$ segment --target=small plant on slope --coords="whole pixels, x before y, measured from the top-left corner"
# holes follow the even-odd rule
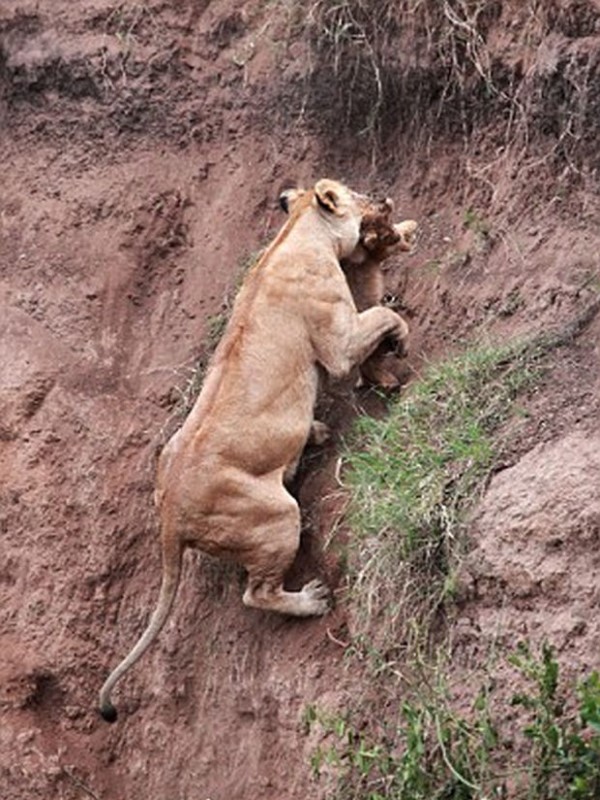
[[[542,648],[541,658],[537,661],[526,644],[522,644],[509,660],[534,686],[534,692],[517,694],[513,697],[512,704],[526,709],[531,719],[523,734],[532,742],[531,759],[528,771],[528,792],[525,796],[534,800],[594,800],[600,797],[600,676],[595,671],[576,688],[579,705],[579,717],[569,718],[565,706],[565,698],[559,693],[559,668],[551,648],[545,644]]]
[[[331,800],[486,800],[509,797],[513,800],[596,800],[600,795],[600,677],[594,672],[576,688],[578,708],[569,708],[559,687],[559,667],[551,648],[545,644],[536,658],[524,644],[509,660],[527,683],[526,690],[515,696],[512,702],[524,710],[512,735],[502,729],[506,715],[500,706],[492,710],[490,694],[491,679],[478,695],[470,712],[459,713],[453,709],[446,678],[440,672],[433,683],[425,681],[403,698],[394,723],[372,718],[368,725],[357,721],[364,710],[349,710],[345,715],[330,715],[312,707],[306,717],[308,726],[320,726],[324,741],[312,756],[313,771],[318,777],[325,769],[334,775],[337,786]]]

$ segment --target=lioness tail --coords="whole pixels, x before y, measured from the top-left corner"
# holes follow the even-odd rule
[[[147,627],[141,637],[128,655],[111,673],[101,689],[99,697],[99,711],[104,720],[111,723],[117,720],[117,711],[110,699],[110,695],[116,683],[123,675],[144,653],[156,637],[164,625],[168,617],[176,595],[179,583],[181,570],[182,550],[180,543],[174,539],[169,548],[165,542],[163,548],[163,577],[158,602]]]

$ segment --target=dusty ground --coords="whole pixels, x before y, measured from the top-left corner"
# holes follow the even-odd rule
[[[343,603],[327,619],[301,622],[276,619],[242,608],[240,577],[189,554],[175,614],[155,647],[119,687],[122,720],[110,728],[95,716],[96,693],[107,672],[137,638],[158,593],[159,559],[151,498],[156,450],[177,423],[178,401],[205,346],[209,318],[221,311],[240,267],[282,223],[275,202],[282,181],[336,174],[360,189],[386,189],[403,214],[422,221],[417,253],[390,266],[388,288],[400,296],[413,330],[409,372],[482,330],[504,336],[566,323],[595,300],[600,273],[596,164],[561,162],[562,177],[552,159],[518,162],[509,154],[466,151],[453,138],[407,160],[401,131],[374,165],[369,137],[342,142],[301,113],[306,44],[295,39],[288,3],[188,0],[184,3],[112,3],[105,0],[19,0],[0,9],[0,149],[4,171],[0,199],[0,497],[0,788],[4,800],[99,797],[104,800],[305,798],[310,781],[309,748],[300,719],[307,703],[331,698],[353,684],[333,636],[346,631]],[[516,433],[511,464],[494,479],[472,526],[477,549],[457,642],[457,660],[469,665],[499,625],[507,643],[519,636],[550,637],[574,669],[598,668],[598,516],[599,324],[596,319],[572,346],[555,352],[554,367],[536,396],[528,400],[529,416]],[[341,579],[334,558],[319,554],[340,503],[333,488],[334,442],[322,457],[312,455],[298,489],[306,510],[308,537],[296,574],[320,569],[333,583]],[[598,45],[598,3],[564,3],[539,59],[578,58]],[[342,428],[354,404],[346,398],[333,413]],[[498,35],[506,64],[520,56]],[[495,23],[505,31],[508,6]]]

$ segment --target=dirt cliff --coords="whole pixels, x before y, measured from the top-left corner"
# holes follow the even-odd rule
[[[177,607],[159,642],[120,687],[122,720],[110,728],[96,716],[96,694],[105,675],[137,638],[158,595],[159,555],[152,498],[156,452],[178,424],[198,361],[205,356],[214,318],[225,310],[241,268],[280,227],[277,194],[282,183],[333,175],[360,189],[393,196],[400,215],[420,220],[421,232],[417,252],[391,263],[386,279],[412,326],[409,374],[480,331],[502,337],[569,324],[596,302],[600,277],[598,162],[600,5],[594,1],[488,2],[486,13],[461,18],[463,37],[443,38],[443,18],[408,13],[404,22],[377,28],[367,3],[314,3],[207,0],[125,2],[103,0],[18,0],[0,8],[0,147],[3,177],[0,198],[0,714],[0,794],[5,800],[183,798],[297,798],[326,796],[310,773],[310,746],[301,721],[307,703],[337,704],[354,683],[340,644],[348,624],[343,602],[325,619],[300,621],[273,618],[241,607],[241,576],[188,553]],[[493,481],[472,523],[476,546],[456,658],[468,666],[503,609],[507,639],[548,634],[574,670],[598,668],[598,457],[600,320],[591,316],[584,330],[554,354],[551,372],[527,406],[527,421],[514,437],[513,460]],[[307,520],[306,542],[291,582],[316,569],[338,586],[343,570],[322,548],[342,503],[334,476],[336,438],[322,453],[311,453],[298,490]],[[360,402],[344,396],[329,403],[338,431]],[[467,6],[449,1],[442,6],[458,13]]]

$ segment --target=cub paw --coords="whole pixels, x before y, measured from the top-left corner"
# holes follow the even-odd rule
[[[325,444],[331,437],[331,430],[328,425],[320,421],[314,420],[311,426],[309,440],[310,444],[317,445],[319,446]]]

